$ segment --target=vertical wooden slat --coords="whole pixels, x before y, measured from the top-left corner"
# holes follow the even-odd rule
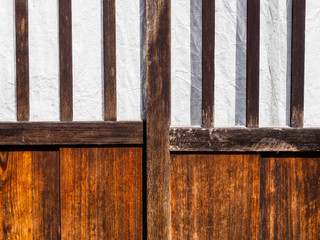
[[[171,36],[170,32],[171,18],[171,4],[170,0],[161,0],[155,1],[151,0],[147,0],[146,5],[147,26],[146,33],[147,38],[146,43],[146,53],[147,71],[146,75],[147,103],[147,184],[147,236],[149,240],[158,239],[171,239],[170,232],[170,163],[169,140],[170,114],[171,114],[170,105],[170,86],[171,58],[170,53],[171,51],[170,46]]]
[[[291,127],[303,127],[304,103],[304,80],[305,46],[305,22],[306,0],[293,0],[292,3],[292,48],[291,87],[291,116],[290,123]]]
[[[104,119],[110,121],[115,121],[117,117],[116,87],[116,31],[115,4],[115,0],[103,0],[103,27],[104,49]]]
[[[28,41],[28,0],[15,0],[15,15],[16,37],[16,70],[17,102],[17,121],[29,121],[29,61],[28,50],[29,46]]]
[[[259,60],[260,38],[260,0],[247,0],[247,73],[246,96],[246,123],[247,127],[259,127]]]
[[[202,5],[202,127],[214,127],[214,83],[215,73],[214,69],[215,37],[215,1],[211,0],[203,0]]]
[[[73,97],[72,62],[72,23],[71,4],[71,0],[59,0],[59,32],[60,54],[60,121],[72,121],[73,117]]]

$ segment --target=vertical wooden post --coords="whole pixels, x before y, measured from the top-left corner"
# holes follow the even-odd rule
[[[71,10],[72,12],[71,4],[71,0],[59,0],[59,33],[60,55],[60,121],[73,121],[73,87],[72,64],[72,17]]]
[[[103,28],[104,50],[104,120],[115,121],[117,117],[116,87],[116,31],[115,4],[115,0],[103,0]]]
[[[17,97],[17,121],[29,121],[29,55],[28,32],[28,0],[15,0],[15,16],[16,38],[16,83],[17,89],[16,93]]]
[[[246,123],[247,127],[259,127],[259,62],[260,40],[260,0],[247,0],[247,79],[246,92],[247,96],[246,101]]]
[[[147,239],[152,240],[164,240],[171,239],[170,226],[170,218],[171,214],[170,207],[170,163],[169,140],[170,114],[171,114],[170,105],[171,66],[170,45],[171,36],[170,32],[171,18],[171,5],[170,0],[146,0],[146,7],[147,24],[146,35],[146,53],[147,71],[146,75],[147,103]]]
[[[214,89],[215,67],[214,63],[215,45],[215,0],[203,0],[202,5],[202,127],[214,127]]]
[[[291,112],[290,123],[291,127],[303,127],[304,103],[304,82],[305,48],[305,24],[306,0],[293,0],[292,5],[292,48],[291,87]]]

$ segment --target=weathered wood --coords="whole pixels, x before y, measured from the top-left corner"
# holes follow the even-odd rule
[[[171,154],[171,189],[172,229],[172,239],[179,239],[183,240],[194,239],[258,239],[259,209],[259,155],[224,155],[216,154],[212,155],[194,154]]]
[[[115,4],[115,0],[103,0],[103,28],[104,50],[104,119],[110,121],[115,121],[117,117],[116,82],[116,29]]]
[[[215,1],[209,0],[203,0],[202,5],[202,127],[214,127],[214,87],[215,69],[214,58],[215,50]]]
[[[156,239],[171,239],[170,232],[170,162],[169,141],[170,113],[171,115],[170,104],[171,100],[170,93],[171,52],[170,45],[171,37],[170,30],[171,4],[170,0],[160,0],[156,1],[150,0],[146,0],[146,17],[147,21],[146,34],[146,63],[147,71],[146,76],[147,106],[147,128],[146,132],[147,138],[147,191],[147,238],[151,240]]]
[[[171,128],[170,133],[170,151],[215,151],[238,152],[257,152],[280,151],[290,152],[315,151],[320,151],[320,128],[307,128],[303,129],[281,128],[213,128],[209,129],[203,128]]]
[[[32,152],[27,151],[23,152],[0,152],[0,239],[60,239],[59,180],[59,157],[58,152],[50,151],[46,151],[42,152],[38,151]]]
[[[28,0],[15,0],[15,16],[16,38],[16,84],[17,106],[17,121],[29,121],[29,54],[28,31]]]
[[[247,0],[247,70],[246,99],[246,127],[259,127],[259,64],[260,35],[260,0]]]
[[[75,122],[65,123],[61,122],[55,123],[44,122],[12,123],[4,123],[0,124],[0,145],[82,145],[95,144],[99,145],[106,144],[144,144],[144,125],[142,121],[128,122],[123,122]]]
[[[261,170],[260,209],[260,220],[259,239],[320,239],[320,181],[320,159],[308,157],[305,158],[267,157],[261,159]]]
[[[59,35],[60,57],[60,121],[73,121],[73,85],[72,62],[72,13],[71,0],[59,0]]]
[[[142,148],[62,148],[60,151],[61,165],[61,239],[135,239],[142,239]]]
[[[290,123],[292,127],[303,127],[304,103],[304,75],[305,53],[305,28],[306,0],[293,0],[292,3],[292,49],[291,56],[292,54],[291,65],[291,115],[291,119]]]

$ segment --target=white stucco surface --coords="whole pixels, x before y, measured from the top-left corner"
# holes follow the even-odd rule
[[[246,58],[246,0],[216,0],[215,99],[215,126],[245,126]],[[292,0],[261,0],[260,75],[260,118],[260,126],[287,126],[289,122],[291,59],[291,22]],[[201,1],[185,0],[172,0],[172,21],[171,25],[172,45],[172,126],[201,125],[201,55],[202,51],[201,36]],[[102,0],[72,0],[74,103],[74,120],[102,120],[103,106],[103,76],[102,27]],[[58,27],[58,0],[29,0],[30,97],[30,115],[32,121],[59,121],[59,50]],[[118,120],[135,120],[145,118],[145,20],[144,16],[145,6],[143,0],[116,0],[117,86],[117,102]],[[12,0],[1,0],[0,5],[0,121],[16,121],[15,71],[14,4]],[[305,126],[320,126],[320,82],[317,78],[320,74],[320,1],[307,1],[305,93]]]

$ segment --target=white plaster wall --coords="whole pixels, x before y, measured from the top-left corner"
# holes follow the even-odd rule
[[[246,0],[216,0],[215,105],[215,126],[245,126],[246,32]],[[260,126],[285,126],[289,124],[291,45],[291,0],[261,0],[260,94]],[[172,0],[172,125],[201,125],[201,0]],[[72,0],[73,38],[74,112],[74,120],[102,120],[103,105],[102,10],[102,0]],[[30,85],[31,121],[54,121],[59,119],[59,55],[58,26],[58,0],[29,0],[30,58]],[[145,5],[143,0],[116,0],[117,83],[118,113],[118,120],[135,120],[145,118]],[[0,8],[0,121],[16,121],[15,72],[14,5],[12,0],[1,0]],[[320,82],[316,79],[320,74],[320,60],[318,56],[320,52],[320,2],[307,0],[305,98],[305,126],[320,126],[320,102],[319,98]]]

